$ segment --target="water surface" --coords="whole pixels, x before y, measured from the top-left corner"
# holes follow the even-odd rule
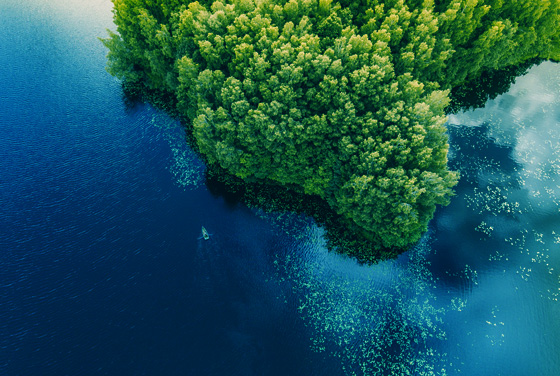
[[[106,51],[96,38],[113,26],[110,0],[32,1],[3,0],[0,6],[0,198],[0,373],[8,375],[317,375],[373,374],[452,375],[557,375],[560,371],[560,303],[560,125],[560,67],[546,62],[518,80],[510,91],[478,110],[451,116],[448,123],[452,144],[451,165],[463,175],[450,206],[440,209],[422,243],[398,258],[367,267],[326,249],[323,232],[310,218],[282,213],[265,213],[211,194],[204,184],[204,167],[186,146],[181,125],[147,105],[125,106],[119,83],[104,71]],[[202,224],[213,234],[210,241],[199,239]]]

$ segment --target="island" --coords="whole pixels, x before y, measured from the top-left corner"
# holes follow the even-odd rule
[[[108,72],[129,84],[141,83],[145,88],[164,94],[188,123],[196,147],[209,166],[215,166],[244,181],[276,184],[302,194],[321,197],[337,214],[351,233],[368,240],[374,249],[404,250],[422,237],[438,205],[448,205],[460,175],[448,169],[448,139],[445,126],[450,91],[489,72],[517,66],[534,58],[560,60],[560,0],[338,0],[229,0],[225,1],[149,0],[113,0],[116,31],[102,41],[108,49]]]

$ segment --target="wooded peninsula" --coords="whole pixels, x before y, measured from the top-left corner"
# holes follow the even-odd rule
[[[299,192],[320,197],[347,222],[349,227],[379,247],[404,249],[420,239],[438,205],[448,205],[459,175],[447,168],[449,141],[444,127],[450,91],[485,73],[517,65],[535,58],[560,60],[560,0],[232,0],[191,2],[187,0],[113,0],[116,29],[103,42],[108,49],[108,71],[125,82],[138,83],[173,96],[178,112],[190,123],[197,148],[210,166],[215,165],[248,182],[263,181],[288,187]]]

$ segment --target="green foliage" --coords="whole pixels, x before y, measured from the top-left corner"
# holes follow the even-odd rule
[[[113,0],[118,34],[112,33],[103,42],[109,49],[108,72],[126,81],[143,82],[150,88],[169,92],[176,96],[178,110],[192,123],[193,134],[199,150],[210,165],[217,166],[248,182],[269,181],[325,200],[348,225],[349,230],[363,235],[377,246],[403,249],[420,238],[438,205],[447,205],[458,176],[447,168],[447,141],[444,111],[449,102],[448,91],[489,71],[521,63],[535,57],[559,59],[560,53],[558,40],[560,0],[529,0],[522,2],[505,2],[501,0],[367,0],[334,2],[330,0],[244,0],[185,2],[178,0]]]

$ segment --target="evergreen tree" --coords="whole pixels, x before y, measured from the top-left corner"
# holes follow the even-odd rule
[[[560,0],[528,0],[523,2],[498,0],[340,0],[243,0],[190,2],[178,0],[113,0],[117,31],[103,41],[109,49],[108,72],[124,80],[144,83],[147,87],[169,92],[176,96],[178,109],[190,121],[198,148],[209,164],[216,165],[247,181],[268,181],[322,197],[347,221],[349,227],[375,242],[380,247],[405,248],[419,239],[437,207],[448,203],[459,175],[447,169],[448,144],[444,124],[449,90],[486,72],[517,64],[533,58],[558,59],[560,55],[558,39]]]

